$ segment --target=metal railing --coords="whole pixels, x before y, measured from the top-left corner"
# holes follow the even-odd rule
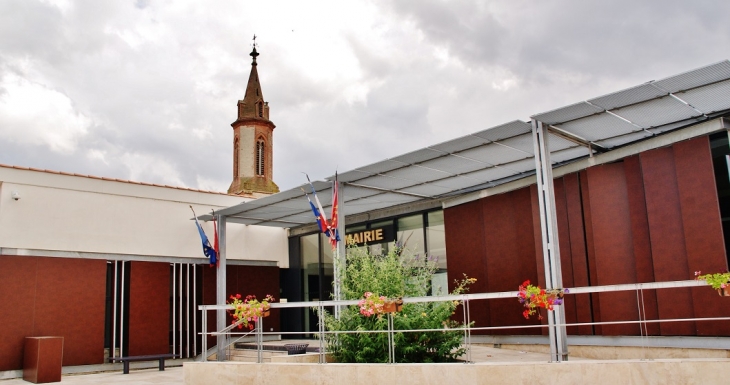
[[[404,304],[455,301],[462,303],[464,326],[450,329],[394,329],[392,313],[388,313],[388,330],[326,331],[323,322],[319,322],[318,338],[319,342],[319,363],[326,363],[326,349],[325,334],[388,333],[388,354],[390,363],[395,362],[395,354],[394,333],[416,333],[464,330],[465,363],[471,363],[471,331],[489,331],[517,329],[549,328],[548,324],[471,327],[470,301],[478,300],[517,298],[518,291],[500,292],[402,298]],[[646,320],[643,308],[643,291],[648,290],[710,286],[703,281],[689,280],[685,281],[673,281],[581,287],[570,288],[566,295],[628,291],[637,291],[637,304],[639,308],[639,320],[566,323],[553,326],[578,326],[639,324],[641,339],[648,338],[646,324],[653,323],[707,321],[730,321],[730,317],[683,318]],[[296,308],[318,309],[318,314],[323,314],[325,307],[332,307],[357,305],[359,300],[326,301],[271,303],[272,309]],[[203,312],[202,337],[204,352],[207,347],[206,335],[237,334],[230,331],[239,324],[233,324],[218,332],[207,332],[206,312],[211,310],[232,309],[231,305],[201,305],[197,308]],[[264,334],[279,335],[301,335],[302,331],[292,332],[263,332],[263,319],[261,316],[255,323],[254,330],[245,334],[239,338],[255,333],[258,353],[257,362],[262,363],[263,338]],[[203,356],[202,361],[207,361],[208,354]],[[227,343],[226,348],[232,343]]]

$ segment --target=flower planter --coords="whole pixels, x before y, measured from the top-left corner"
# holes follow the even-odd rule
[[[538,319],[543,319],[538,310],[542,308],[550,311],[554,310],[554,306],[558,306],[563,304],[564,294],[568,292],[568,289],[551,289],[545,290],[535,285],[531,285],[529,279],[519,286],[518,299],[524,308],[522,315],[528,320],[530,315],[537,314]]]
[[[730,296],[730,285],[729,285],[724,288],[717,289],[719,295],[724,297],[726,296]]]
[[[398,300],[392,301],[385,301],[383,305],[382,312],[385,313],[393,313],[402,311],[403,301],[399,299]]]

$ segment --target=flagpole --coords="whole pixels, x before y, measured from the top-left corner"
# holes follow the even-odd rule
[[[341,290],[341,278],[340,269],[345,269],[346,265],[346,239],[345,226],[346,224],[344,212],[345,206],[344,191],[344,184],[336,180],[338,191],[338,214],[337,231],[340,236],[340,241],[337,242],[336,257],[336,263],[334,264],[335,290],[335,300],[341,300],[342,295]],[[335,317],[339,320],[340,312],[340,306],[335,306]]]

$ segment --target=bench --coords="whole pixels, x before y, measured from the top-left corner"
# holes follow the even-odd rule
[[[138,356],[118,357],[110,357],[109,360],[111,362],[123,362],[123,374],[129,374],[129,363],[133,361],[150,361],[159,360],[159,371],[165,371],[165,365],[164,363],[166,359],[170,359],[178,357],[177,355],[168,353],[168,354],[142,355]]]

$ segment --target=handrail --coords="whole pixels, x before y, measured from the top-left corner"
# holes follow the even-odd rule
[[[516,329],[548,327],[550,325],[525,325],[478,327],[470,327],[469,301],[474,300],[509,298],[516,298],[519,292],[515,291],[499,292],[403,298],[403,303],[416,303],[454,301],[458,301],[464,304],[464,327],[446,329],[451,331],[464,330],[467,361],[469,363],[471,354],[470,341],[471,331]],[[594,286],[571,288],[564,295],[623,291],[638,291],[657,289],[708,286],[707,282],[696,280],[686,280],[684,281],[673,281]],[[624,324],[641,324],[661,322],[678,322],[730,320],[730,317],[666,319],[651,320],[643,319],[640,312],[639,320],[571,323],[560,324],[556,326],[570,326]],[[321,311],[326,307],[358,305],[359,300],[332,300],[326,301],[271,303],[271,308],[316,308]],[[395,331],[391,319],[392,315],[388,314],[389,319],[388,330],[348,331],[326,331],[321,328],[317,334],[320,341],[320,346],[324,346],[323,339],[325,334],[388,333],[392,336]],[[279,332],[263,333],[259,318],[256,322],[255,332],[259,351],[258,356],[261,363],[262,335],[267,334],[299,334],[303,332]],[[226,310],[231,309],[233,305],[199,305],[198,309],[204,312],[211,310]],[[223,329],[219,332],[201,332],[205,339],[205,335],[216,335],[225,334],[238,325],[240,321]],[[422,329],[396,330],[400,333],[443,331],[443,329]],[[320,349],[320,363],[326,363],[324,356],[324,349]],[[392,361],[394,353],[391,346],[389,346],[389,356]],[[254,332],[253,331],[239,337],[236,341]],[[232,343],[227,343],[225,348],[229,347]],[[389,335],[389,341],[393,340]],[[647,337],[642,334],[642,338]]]
[[[230,334],[229,332],[234,328],[241,324],[245,320],[241,319],[236,322],[230,325],[218,332],[210,332],[212,333],[203,332],[199,333],[205,338],[206,335],[211,335]],[[225,339],[227,341],[223,347],[224,350],[229,348],[232,345],[254,332],[255,331],[251,330],[235,339],[236,340],[231,340],[230,337]],[[217,346],[213,346],[204,352],[204,358],[202,354],[198,360],[206,361],[209,356],[217,349]]]
[[[703,281],[697,280],[687,280],[683,281],[672,281],[626,284],[592,286],[569,288],[569,295],[618,291],[627,291],[672,288],[706,286],[710,286]],[[436,302],[459,300],[497,299],[504,298],[516,298],[520,291],[508,291],[506,292],[498,292],[466,294],[434,296],[416,297],[407,297],[402,299],[404,303],[413,303]],[[315,307],[322,306],[327,307],[357,305],[360,300],[331,300],[327,301],[311,301],[279,303],[275,302],[270,304],[271,308],[288,308]],[[225,310],[232,309],[232,305],[198,305],[199,310]]]

